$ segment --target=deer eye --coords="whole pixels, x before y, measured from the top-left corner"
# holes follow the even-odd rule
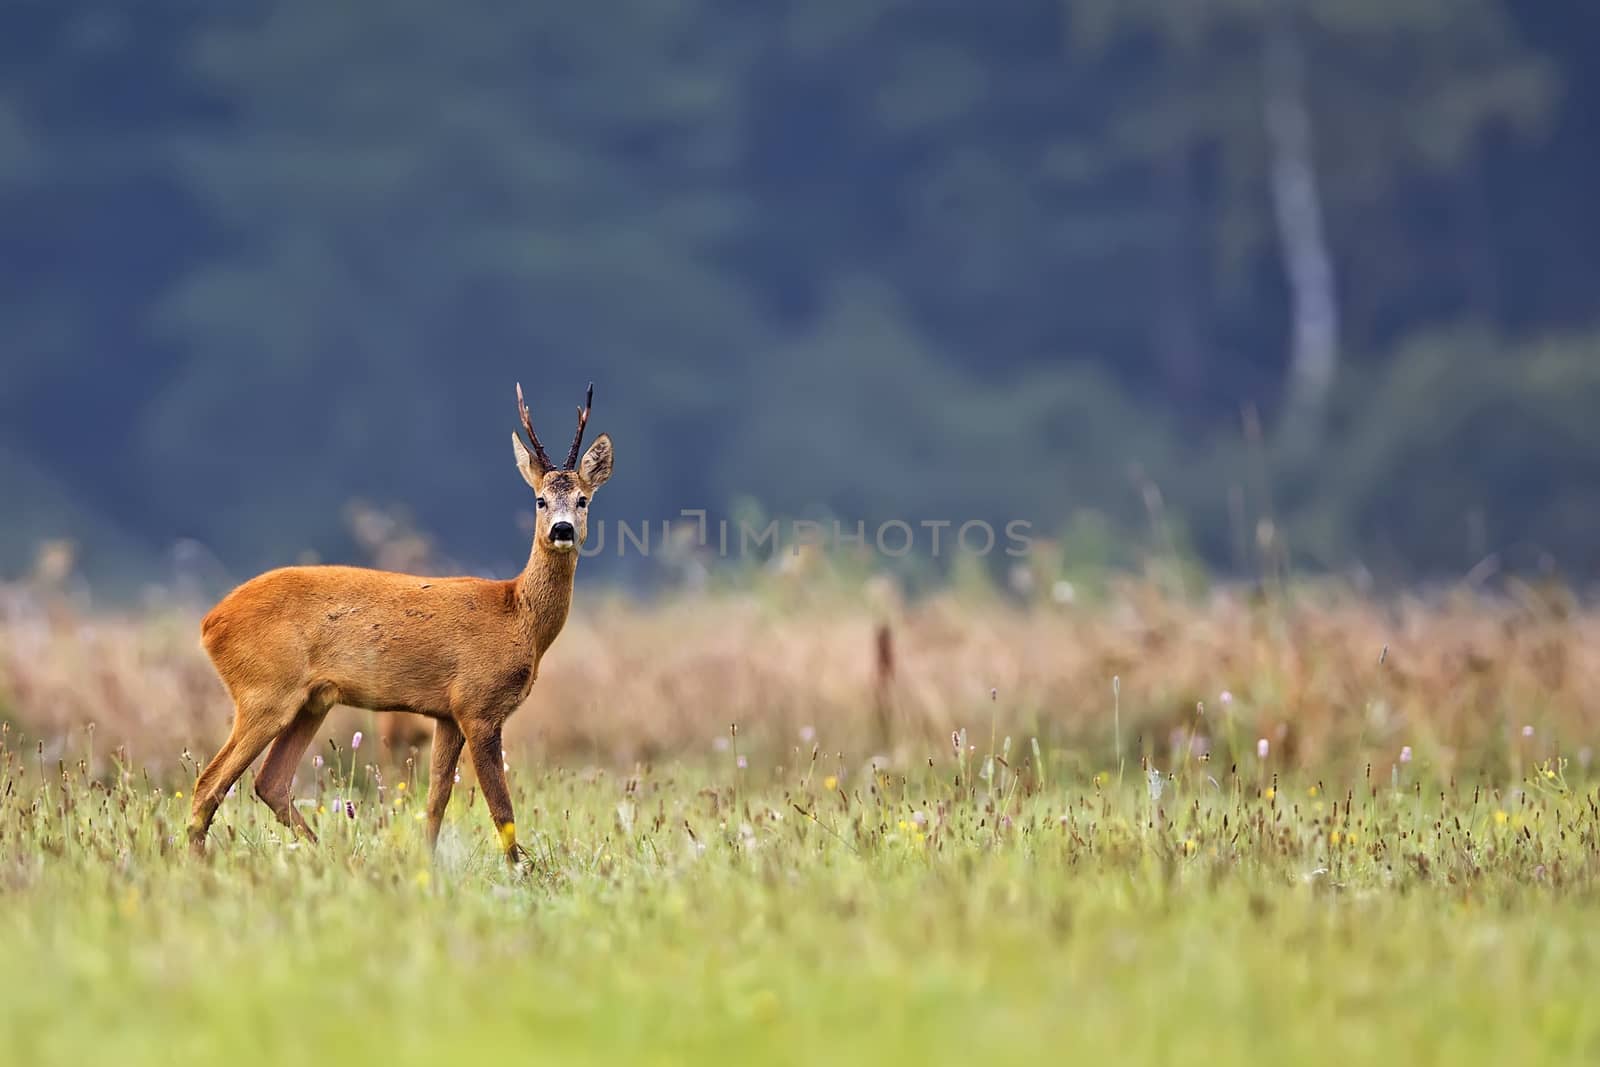
[[[579,508],[586,508],[588,502],[586,497],[579,497],[575,505]]]
[[[547,503],[544,497],[538,497],[536,501],[537,508],[542,509],[547,508]]]

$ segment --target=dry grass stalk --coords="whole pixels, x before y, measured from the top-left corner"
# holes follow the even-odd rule
[[[561,644],[546,661],[527,708],[511,719],[507,745],[516,756],[608,765],[709,753],[730,720],[741,723],[741,748],[785,761],[809,727],[824,750],[864,756],[892,740],[891,759],[910,762],[942,749],[954,729],[988,723],[990,688],[998,689],[999,732],[1039,738],[1080,770],[1102,769],[1111,747],[1110,678],[1120,676],[1123,737],[1165,767],[1177,737],[1192,734],[1197,701],[1208,708],[1195,743],[1226,759],[1252,759],[1258,737],[1267,737],[1277,765],[1387,764],[1405,744],[1444,773],[1511,770],[1558,753],[1585,761],[1600,713],[1600,613],[1545,596],[1409,598],[1386,602],[1308,593],[1287,608],[1220,591],[1201,604],[1176,600],[1151,584],[1129,583],[1101,607],[1020,607],[939,597],[892,608],[893,644],[886,661],[880,630],[885,608],[865,598],[799,600],[780,607],[760,595],[687,597],[647,607],[593,596],[576,606]],[[141,765],[176,767],[182,752],[209,753],[227,732],[230,705],[196,644],[197,614],[79,614],[23,588],[0,588],[0,717],[54,749],[94,722],[99,754],[123,745]],[[369,714],[337,709],[327,731],[345,741],[354,729],[374,730]]]

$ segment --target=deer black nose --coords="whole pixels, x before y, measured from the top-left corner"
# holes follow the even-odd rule
[[[554,524],[551,528],[550,537],[553,542],[572,541],[576,538],[573,523],[563,521]]]

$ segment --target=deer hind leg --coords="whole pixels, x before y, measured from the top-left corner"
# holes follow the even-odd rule
[[[329,702],[314,695],[298,711],[290,724],[272,743],[255,785],[255,793],[273,812],[283,825],[303,835],[314,844],[318,838],[292,801],[292,784],[295,771],[331,706]]]
[[[235,720],[229,737],[198,777],[194,791],[188,835],[191,851],[198,855],[203,853],[208,829],[222,800],[244,770],[256,759],[272,740],[290,724],[305,700],[303,692],[287,699],[280,694],[252,694],[240,694],[236,701]]]
[[[428,844],[430,851],[435,849],[443,819],[452,793],[458,761],[464,744],[464,735],[453,719],[441,718],[436,721],[430,768],[429,789],[427,801],[428,829]]]

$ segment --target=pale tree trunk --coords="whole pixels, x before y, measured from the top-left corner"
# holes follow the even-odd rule
[[[1313,130],[1306,98],[1305,67],[1294,10],[1295,0],[1273,0],[1267,17],[1265,37],[1264,116],[1270,161],[1269,180],[1279,244],[1292,300],[1292,333],[1285,429],[1291,437],[1314,444],[1320,435],[1338,363],[1338,313],[1333,270],[1325,235],[1322,208],[1313,153]]]

